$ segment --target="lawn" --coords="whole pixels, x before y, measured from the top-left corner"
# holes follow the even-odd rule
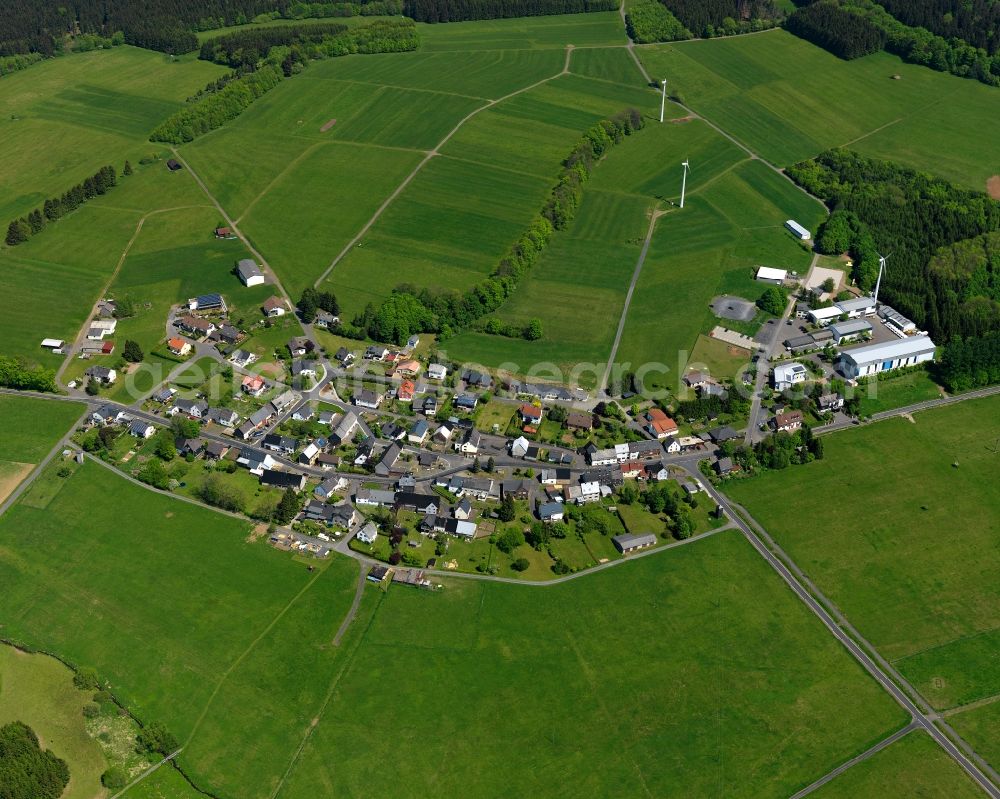
[[[1000,557],[996,549],[1000,503],[995,474],[994,436],[987,432],[1000,411],[1000,397],[991,397],[915,414],[912,423],[900,417],[826,437],[825,458],[812,464],[733,483],[728,490],[732,497],[745,505],[873,645],[899,669],[935,707],[947,707],[1000,693],[1000,673],[995,656],[1000,613]],[[799,524],[799,514],[826,504],[812,524]]]
[[[90,700],[90,694],[74,687],[72,672],[56,659],[40,654],[29,654],[6,645],[0,645],[0,726],[13,721],[20,721],[32,728],[42,742],[42,746],[67,762],[71,781],[60,799],[91,799],[102,792],[100,778],[108,765],[97,741],[88,735],[82,710]]]
[[[699,335],[690,356],[689,366],[706,371],[717,379],[739,381],[742,374],[750,364],[751,354],[750,350],[736,347],[721,340],[704,335]],[[727,326],[726,320],[720,320],[720,325]]]
[[[10,395],[0,396],[0,417],[3,421],[4,432],[0,439],[0,459],[22,463],[38,463],[51,449],[58,439],[66,433],[74,422],[80,418],[86,408],[82,403],[44,400]]]
[[[724,535],[546,590],[448,579],[442,592],[430,593],[392,587],[367,605],[358,622],[366,630],[279,797],[360,794],[370,779],[370,763],[390,757],[406,765],[406,778],[393,787],[399,796],[437,795],[590,795],[787,796],[905,721],[902,714],[871,682],[736,534]],[[392,683],[392,710],[385,705],[385,684]],[[629,606],[646,612],[622,613],[623,597]]]
[[[858,387],[855,392],[861,397],[860,414],[864,416],[929,400],[940,398],[943,394],[942,388],[933,381],[928,371],[921,369],[896,375],[889,374]]]
[[[560,49],[569,43],[578,46],[622,45],[626,42],[618,12],[592,13],[490,20],[443,24],[419,25],[421,40],[421,51],[473,51],[541,49]]]
[[[993,700],[948,717],[947,721],[976,751],[980,755],[995,767],[1000,764],[1000,703]]]
[[[776,164],[785,166],[835,146],[848,146],[869,155],[887,158],[984,191],[986,180],[997,171],[1000,144],[982,120],[995,101],[991,88],[972,80],[960,78],[908,63],[884,52],[846,62],[787,32],[778,30],[761,35],[671,44],[636,50],[652,75],[669,77],[671,89],[695,110]]]
[[[941,748],[928,734],[922,731],[914,731],[867,760],[855,765],[813,794],[816,799],[850,799],[865,796],[887,799],[911,799],[916,796],[925,799],[974,799],[982,796],[982,791]]]

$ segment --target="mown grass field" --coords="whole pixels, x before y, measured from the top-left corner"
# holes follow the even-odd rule
[[[899,418],[827,437],[825,458],[806,467],[771,473],[729,486],[729,493],[752,513],[859,629],[935,707],[946,708],[1000,693],[1000,674],[995,657],[1000,619],[999,559],[995,545],[1000,517],[1000,495],[995,478],[995,418],[1000,409],[1000,398],[992,397],[919,413],[912,422]],[[816,524],[800,524],[788,508],[805,510],[815,502],[830,503],[831,512],[822,514]]]
[[[64,435],[82,414],[86,407],[82,403],[50,401],[3,394],[0,398],[0,419],[3,419],[4,433],[0,438],[0,459],[25,463],[37,463],[42,460],[59,438]]]
[[[55,651],[77,665],[95,667],[141,720],[164,722],[186,746],[178,762],[196,783],[222,795],[299,797],[359,792],[370,780],[371,760],[392,755],[408,765],[399,795],[455,792],[484,797],[510,788],[535,795],[561,793],[555,783],[590,793],[681,790],[690,795],[784,796],[904,723],[901,713],[785,589],[741,538],[730,532],[557,587],[537,589],[449,580],[440,594],[393,587],[387,594],[367,589],[357,618],[338,648],[330,643],[351,601],[358,567],[338,558],[311,575],[300,560],[247,540],[245,524],[147,491],[88,461],[70,477],[44,476],[38,502],[25,500],[0,519],[0,614],[8,637]],[[127,794],[142,799],[187,797],[184,787],[167,772]],[[619,609],[625,595],[636,612],[623,619]],[[392,712],[386,712],[386,683],[392,683]],[[46,585],[46,602],[38,602],[38,585]]]
[[[488,109],[466,122],[443,148],[442,155],[421,170],[359,244],[335,268],[325,283],[337,293],[347,318],[364,308],[366,303],[382,299],[397,285],[403,282],[465,290],[486,276],[539,210],[562,161],[585,130],[597,120],[633,104],[648,112],[650,95],[640,89],[631,90],[567,74]]]
[[[848,146],[865,154],[887,158],[984,191],[987,178],[1000,171],[1000,144],[984,121],[996,101],[990,88],[976,81],[951,76],[880,53],[847,62],[787,32],[777,30],[761,35],[639,48],[637,52],[652,76],[669,78],[669,88],[694,109],[776,164],[785,166],[835,146]]]
[[[615,12],[593,13],[490,20],[442,24],[420,24],[421,50],[430,52],[443,51],[512,50],[537,49],[563,49],[568,43],[577,46],[624,45],[625,39],[620,16]]]
[[[849,799],[878,796],[884,799],[910,799],[915,796],[924,799],[973,799],[982,795],[982,791],[941,748],[930,736],[922,731],[914,731],[867,760],[857,764],[814,793],[815,799]]]
[[[61,799],[91,799],[102,794],[100,777],[108,765],[98,743],[86,731],[83,708],[90,700],[92,694],[77,689],[73,683],[73,673],[56,659],[40,654],[30,654],[6,645],[0,645],[0,726],[17,720],[30,726],[42,742],[42,746],[66,761],[71,779]]]
[[[6,221],[41,204],[45,198],[65,191],[109,162],[120,168],[128,152],[144,141],[153,127],[183,104],[183,100],[223,73],[224,68],[187,57],[174,62],[166,55],[128,46],[53,59],[5,77],[0,85],[0,145],[5,153],[4,168],[0,174],[0,220]]]

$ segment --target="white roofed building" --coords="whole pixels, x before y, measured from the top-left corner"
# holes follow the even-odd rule
[[[784,282],[787,274],[785,270],[762,266],[758,268],[756,275],[756,280],[770,283],[780,285]]]
[[[934,360],[935,343],[928,336],[913,336],[894,341],[864,346],[846,350],[841,353],[837,363],[838,370],[847,378],[854,379]]]

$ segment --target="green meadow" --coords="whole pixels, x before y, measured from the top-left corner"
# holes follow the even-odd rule
[[[974,799],[982,796],[982,791],[941,748],[928,734],[922,731],[914,731],[868,759],[855,765],[815,792],[814,799],[851,799],[864,796],[885,799],[910,799],[915,796],[924,799]]]
[[[3,394],[0,398],[0,417],[3,421],[4,433],[0,440],[0,460],[13,461],[23,463],[37,463],[45,457],[54,445],[83,413],[86,408],[82,403],[43,400]]]
[[[809,465],[731,483],[727,491],[754,515],[872,644],[938,709],[960,705],[1000,693],[1000,674],[995,657],[1000,623],[999,562],[995,544],[1000,516],[1000,499],[995,478],[995,436],[988,431],[1000,408],[1000,398],[992,397],[919,413],[910,420],[897,418],[827,437],[824,459]],[[800,524],[788,508],[804,510],[809,497],[835,501],[838,511],[823,515],[817,524]]]
[[[846,62],[787,32],[776,30],[767,34],[637,48],[637,52],[653,78],[667,77],[669,90],[698,112],[777,165],[786,166],[834,146],[848,146],[866,154],[887,158],[984,191],[987,178],[1000,171],[1000,142],[986,120],[995,112],[995,90],[982,84],[904,62],[884,52]]]
[[[186,746],[178,763],[196,785],[223,796],[289,798],[360,793],[370,781],[372,763],[392,757],[408,765],[396,795],[529,793],[558,795],[566,784],[590,794],[680,791],[688,795],[785,796],[902,725],[903,713],[856,665],[737,534],[729,532],[562,585],[543,589],[449,579],[439,592],[367,587],[359,613],[338,647],[331,643],[354,594],[358,565],[338,557],[310,574],[304,561],[248,539],[246,524],[127,483],[101,466],[88,462],[63,479],[50,470],[0,522],[0,612],[9,638],[58,653],[76,666],[92,666],[141,720],[163,722]],[[187,797],[185,788],[167,771],[130,791],[128,797]],[[46,585],[46,603],[37,602],[38,584]]]

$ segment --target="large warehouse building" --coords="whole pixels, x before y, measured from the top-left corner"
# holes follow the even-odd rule
[[[916,336],[899,340],[865,346],[843,351],[838,361],[838,369],[845,377],[852,379],[934,360],[935,346],[932,340],[926,336]]]

